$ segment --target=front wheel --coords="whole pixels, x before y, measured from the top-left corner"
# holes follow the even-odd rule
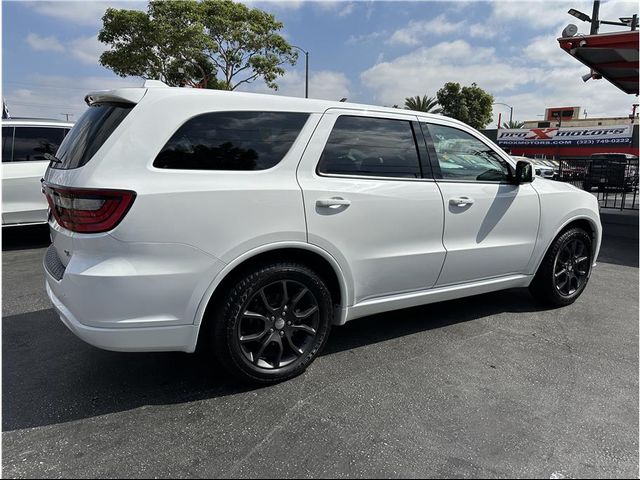
[[[231,374],[246,382],[267,384],[286,380],[303,372],[319,354],[326,342],[331,327],[333,311],[331,297],[327,287],[320,277],[308,267],[297,263],[279,262],[263,265],[246,274],[230,288],[217,313],[212,331],[215,354],[221,363]]]
[[[536,298],[544,303],[556,306],[563,306],[571,304],[581,295],[587,284],[591,272],[592,256],[592,242],[590,236],[583,230],[579,228],[571,228],[561,234],[553,241],[538,270],[530,286],[530,291]]]

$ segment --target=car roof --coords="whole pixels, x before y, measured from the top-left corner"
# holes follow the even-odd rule
[[[9,126],[11,125],[16,126],[40,126],[65,127],[72,127],[75,123],[62,120],[54,119],[37,118],[17,117],[12,117],[10,118],[2,119],[2,126]]]
[[[293,111],[312,113],[323,113],[329,109],[350,109],[360,111],[370,111],[393,114],[414,114],[424,118],[443,118],[462,125],[467,125],[455,119],[437,114],[433,114],[405,109],[355,103],[297,97],[284,96],[269,94],[194,88],[170,87],[155,81],[147,81],[143,87],[127,87],[114,90],[97,91],[88,93],[85,100],[88,104],[113,101],[138,103],[146,95],[151,94],[154,98],[163,97],[185,97],[198,96],[212,100],[223,97],[228,99],[232,96],[243,101],[254,103],[257,109],[278,107]]]

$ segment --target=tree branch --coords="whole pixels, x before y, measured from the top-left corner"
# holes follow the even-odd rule
[[[255,73],[254,75],[243,80],[234,85],[231,89],[231,90],[235,90],[238,86],[244,83],[249,83],[256,79],[260,74],[259,73]]]

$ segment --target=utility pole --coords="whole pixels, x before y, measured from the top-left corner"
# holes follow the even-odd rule
[[[594,35],[598,33],[600,23],[599,20],[599,16],[600,0],[594,0],[591,21],[590,35]]]

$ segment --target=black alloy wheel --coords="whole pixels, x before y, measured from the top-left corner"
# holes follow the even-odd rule
[[[530,286],[530,291],[536,298],[545,303],[556,306],[563,306],[573,303],[581,294],[587,285],[591,271],[592,261],[592,241],[590,235],[581,228],[571,228],[561,233],[551,244]]]
[[[555,287],[561,295],[568,297],[572,295],[586,284],[589,267],[590,254],[584,242],[579,238],[574,238],[564,244],[558,252],[556,256],[554,271],[554,279]]]
[[[304,356],[314,344],[319,322],[319,308],[317,300],[311,291],[301,283],[291,280],[281,280],[264,286],[249,299],[237,325],[236,336],[246,359],[258,367],[266,369],[278,369],[292,364]]]
[[[283,261],[261,264],[239,276],[221,295],[214,311],[212,338],[215,355],[223,366],[238,379],[249,383],[268,384],[286,380],[303,372],[317,357],[327,340],[333,320],[333,305],[331,295],[323,279],[307,266],[299,263]]]

